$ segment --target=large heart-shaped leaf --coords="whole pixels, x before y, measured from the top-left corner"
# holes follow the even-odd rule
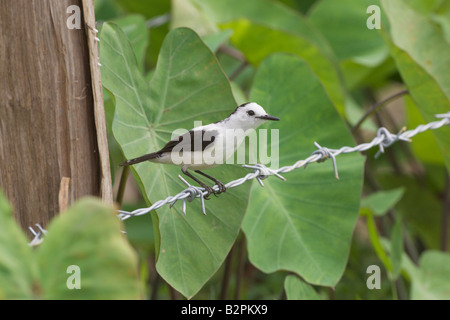
[[[108,23],[103,26],[102,33],[101,52],[103,84],[116,99],[116,112],[113,124],[113,132],[126,157],[131,158],[161,149],[171,137],[173,131],[180,128],[189,129],[200,124],[193,121],[201,121],[205,124],[223,119],[236,107],[229,83],[214,55],[192,30],[185,28],[174,29],[166,38],[161,49],[157,66],[149,87],[137,69],[132,50],[122,31],[113,24]],[[160,243],[158,260],[156,266],[159,273],[168,283],[187,297],[192,297],[217,270],[225,259],[238,233],[247,204],[250,185],[246,184],[237,190],[233,189],[206,203],[206,216],[202,215],[199,199],[187,205],[187,216],[182,215],[180,203],[170,209],[167,205],[159,209],[157,215],[159,222]],[[147,162],[133,166],[134,173],[149,203],[177,194],[187,187],[176,176],[181,173],[178,167]],[[241,177],[245,172],[243,168],[225,165],[208,171],[212,175],[225,182]]]
[[[137,271],[137,257],[120,230],[120,222],[117,218],[115,210],[102,204],[98,199],[82,199],[66,212],[51,221],[45,241],[34,251],[27,243],[26,237],[12,217],[10,205],[0,192],[0,299],[140,299],[140,292]],[[76,288],[71,288],[71,284],[75,284]]]
[[[38,250],[38,257],[42,295],[43,299],[136,299],[140,298],[139,282],[137,272],[137,257],[120,230],[120,223],[113,208],[104,206],[98,199],[88,198],[78,202],[66,212],[54,219],[48,229],[48,234]],[[72,282],[68,278],[78,272],[79,289],[70,289],[67,284]]]
[[[288,275],[285,280],[284,285],[285,290],[287,299],[292,300],[321,300],[321,298],[312,287],[297,277],[293,275]]]
[[[138,65],[140,70],[144,71],[144,62],[145,56],[149,41],[149,33],[148,29],[146,25],[146,20],[143,16],[131,14],[114,20],[114,24],[115,23],[126,33],[135,53]]]
[[[283,269],[295,272],[309,283],[334,287],[343,273],[348,257],[352,233],[358,214],[362,180],[363,158],[357,154],[348,154],[337,159],[340,180],[335,180],[331,163],[309,165],[306,170],[296,170],[285,175],[288,181],[284,182],[273,178],[264,182],[265,188],[254,185],[249,208],[244,220],[243,229],[248,240],[249,257],[252,263],[265,272],[272,272]],[[279,134],[280,166],[291,165],[299,160],[307,158],[315,149],[312,142],[317,141],[320,145],[332,148],[355,144],[318,79],[305,61],[298,57],[284,54],[275,54],[262,62],[257,73],[251,95],[252,99],[261,103],[269,113],[279,116],[282,124]]]

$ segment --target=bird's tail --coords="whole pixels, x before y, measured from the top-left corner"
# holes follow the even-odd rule
[[[140,157],[128,160],[118,165],[121,166],[127,166],[132,165],[149,160],[156,158],[159,156],[157,153],[151,153]]]

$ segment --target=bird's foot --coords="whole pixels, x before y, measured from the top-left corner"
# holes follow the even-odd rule
[[[219,194],[224,193],[227,189],[224,184],[217,180],[216,182],[215,180],[217,187],[218,185],[219,190],[217,191],[213,190],[212,194],[217,197]],[[209,197],[209,194],[208,195]]]
[[[224,184],[219,181],[216,181],[216,183],[218,187],[218,191],[216,191],[211,187],[206,185],[202,185],[202,187],[206,189],[207,193],[208,194],[204,195],[204,199],[209,200],[210,200],[210,195],[212,194],[217,197],[219,194],[224,193],[227,189]]]
[[[226,186],[221,182],[217,180],[215,181],[219,189],[215,194],[216,195],[223,193],[227,190]]]
[[[212,194],[214,194],[215,196],[216,193],[212,187],[206,185],[202,185],[202,187],[206,189],[207,193],[203,196],[205,200],[210,200],[209,196]]]

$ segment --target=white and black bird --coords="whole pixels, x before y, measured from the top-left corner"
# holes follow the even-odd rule
[[[279,121],[279,118],[269,115],[261,106],[253,102],[239,105],[226,119],[206,125],[196,127],[185,133],[169,141],[161,150],[121,163],[120,166],[127,166],[146,161],[150,161],[155,163],[170,164],[181,166],[181,171],[186,175],[198,183],[208,192],[205,196],[206,200],[210,194],[219,194],[226,191],[225,185],[217,179],[206,174],[200,170],[212,168],[225,163],[228,158],[232,156],[247,135],[268,120]],[[216,183],[218,187],[217,192],[211,187],[203,183],[191,174],[188,169],[193,170]]]

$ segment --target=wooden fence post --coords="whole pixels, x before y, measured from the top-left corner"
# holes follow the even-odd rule
[[[89,195],[100,196],[108,203],[112,203],[112,192],[102,97],[98,61],[94,61],[97,47],[90,42],[95,38],[95,33],[90,35],[82,14],[87,11],[95,29],[95,19],[93,15],[93,0],[0,0],[0,187],[13,205],[16,218],[24,229],[38,222],[45,227],[50,219],[60,212],[60,206],[65,207],[81,197]],[[67,10],[71,6],[77,7],[81,10]]]

